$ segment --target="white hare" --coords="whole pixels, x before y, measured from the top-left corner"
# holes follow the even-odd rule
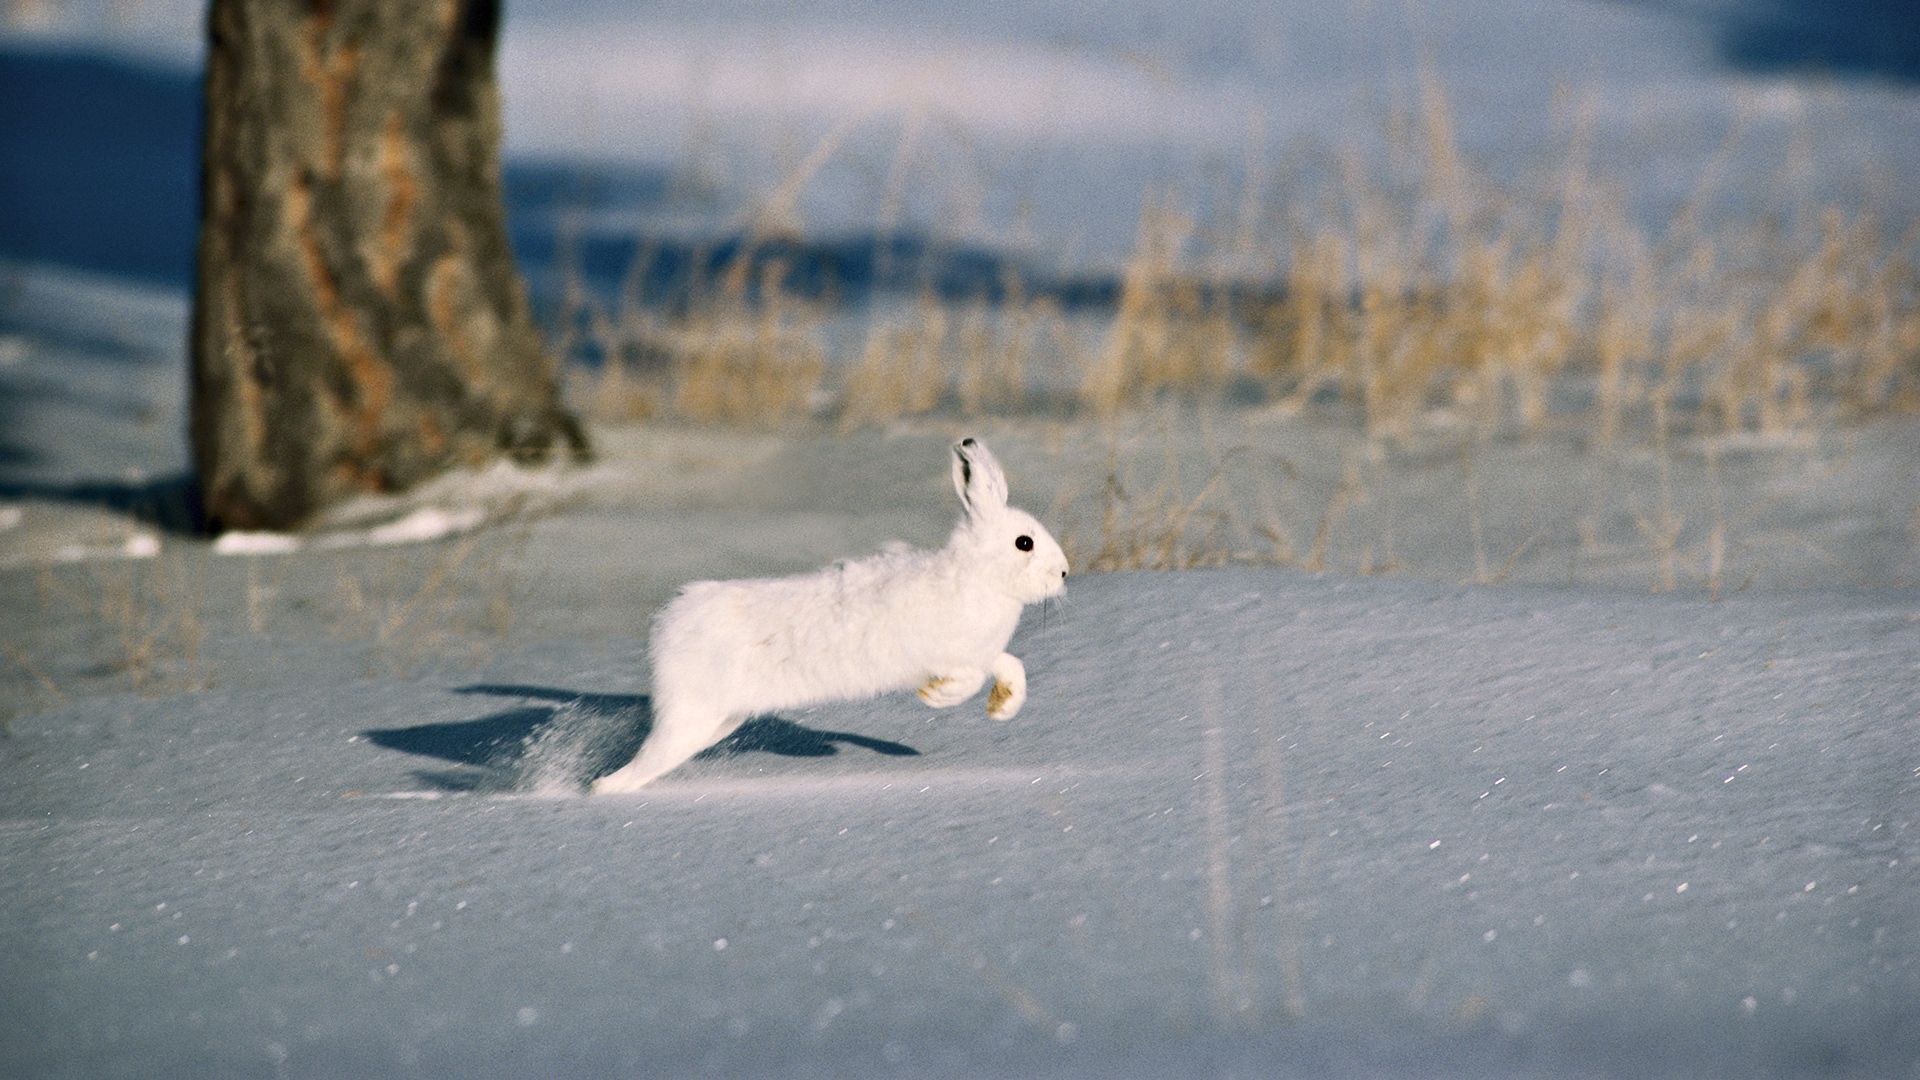
[[[916,687],[921,700],[938,709],[958,705],[993,678],[986,715],[1008,721],[1022,708],[1026,695],[1024,666],[1006,650],[1024,605],[1062,594],[1068,569],[1066,556],[1034,517],[1007,505],[1007,480],[985,445],[969,437],[953,446],[953,479],[965,512],[945,547],[934,552],[898,547],[795,577],[690,583],[655,619],[650,644],[653,673],[653,729],[633,761],[593,783],[594,794],[633,792],[719,741],[755,715],[833,700],[856,699]]]

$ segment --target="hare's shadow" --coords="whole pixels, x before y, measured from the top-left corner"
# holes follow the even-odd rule
[[[477,684],[455,688],[455,693],[522,699],[523,703],[473,720],[364,731],[361,735],[377,746],[454,763],[455,768],[416,771],[415,777],[438,790],[495,792],[585,785],[630,761],[653,727],[649,695],[598,694],[519,684]],[[776,717],[757,717],[698,757],[704,758],[759,751],[793,757],[831,756],[844,744],[891,756],[918,756],[912,746],[851,733],[818,730]]]

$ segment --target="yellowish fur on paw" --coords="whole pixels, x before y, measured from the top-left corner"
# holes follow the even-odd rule
[[[990,716],[999,713],[1012,696],[1012,690],[1005,684],[995,679],[987,699],[987,711]]]
[[[949,683],[950,679],[942,677],[933,677],[917,691],[917,695],[924,701],[931,701],[930,696]]]

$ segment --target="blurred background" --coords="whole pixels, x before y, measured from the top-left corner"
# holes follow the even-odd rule
[[[1920,162],[1919,55],[1913,5],[1896,0],[1527,0],[1127,3],[628,3],[507,3],[500,55],[510,209],[519,256],[551,322],[569,264],[601,291],[619,286],[637,260],[676,265],[754,233],[786,241],[796,283],[844,290],[937,288],[948,294],[999,288],[1009,268],[1041,284],[1115,274],[1140,247],[1143,207],[1164,207],[1189,219],[1186,255],[1239,256],[1236,277],[1277,276],[1289,258],[1269,219],[1302,210],[1343,156],[1418,146],[1438,97],[1459,154],[1507,189],[1562,180],[1575,152],[1621,195],[1636,224],[1654,228],[1711,187],[1716,207],[1759,214],[1787,199],[1875,207],[1889,229],[1912,220]],[[186,0],[7,0],[0,64],[0,258],[107,272],[179,288],[188,281],[195,213],[197,96],[204,5]]]
[[[1151,520],[1177,539],[1148,545],[1100,531],[1076,550],[1099,566],[1248,561],[1330,566],[1328,529],[1379,512],[1354,568],[1408,568],[1403,521],[1483,496],[1478,485],[1522,476],[1486,499],[1512,518],[1496,541],[1463,519],[1430,546],[1475,553],[1429,573],[1571,578],[1575,555],[1637,550],[1636,579],[1669,588],[1689,575],[1718,584],[1736,512],[1720,504],[1721,477],[1739,489],[1752,550],[1822,550],[1781,579],[1898,580],[1914,557],[1907,428],[1860,430],[1920,403],[1915,217],[1920,191],[1920,49],[1912,4],[1885,0],[1338,0],[1332,3],[1169,2],[629,3],[507,3],[499,45],[507,209],[514,250],[571,400],[591,424],[659,423],[848,435],[916,418],[971,424],[990,417],[1102,422],[1104,457],[1058,471],[1087,478],[1054,511],[1097,521]],[[0,37],[0,380],[0,465],[18,486],[178,473],[184,305],[195,239],[202,5],[184,0],[9,0]],[[1846,534],[1808,541],[1807,515],[1835,485],[1800,476],[1783,499],[1771,463],[1735,476],[1729,454],[1839,439],[1876,449],[1875,509],[1842,508]],[[1140,411],[1169,405],[1242,408],[1238,418],[1312,423],[1208,440],[1186,437],[1194,422]],[[1531,440],[1557,458],[1473,466],[1474,447]],[[1171,471],[1122,482],[1132,459],[1164,447]],[[1194,513],[1223,524],[1211,540],[1181,532]],[[102,367],[115,350],[151,363]],[[72,405],[116,393],[114,410]]]

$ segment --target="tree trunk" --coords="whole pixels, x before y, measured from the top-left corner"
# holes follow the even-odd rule
[[[498,165],[500,121],[493,62],[499,0],[213,0],[209,15],[201,218],[192,346],[191,435],[206,516],[211,528],[296,528],[315,511],[352,493],[397,491],[450,466],[476,464],[501,453],[537,460],[560,444],[584,454],[584,435],[559,402],[554,367],[544,353],[507,242]]]

